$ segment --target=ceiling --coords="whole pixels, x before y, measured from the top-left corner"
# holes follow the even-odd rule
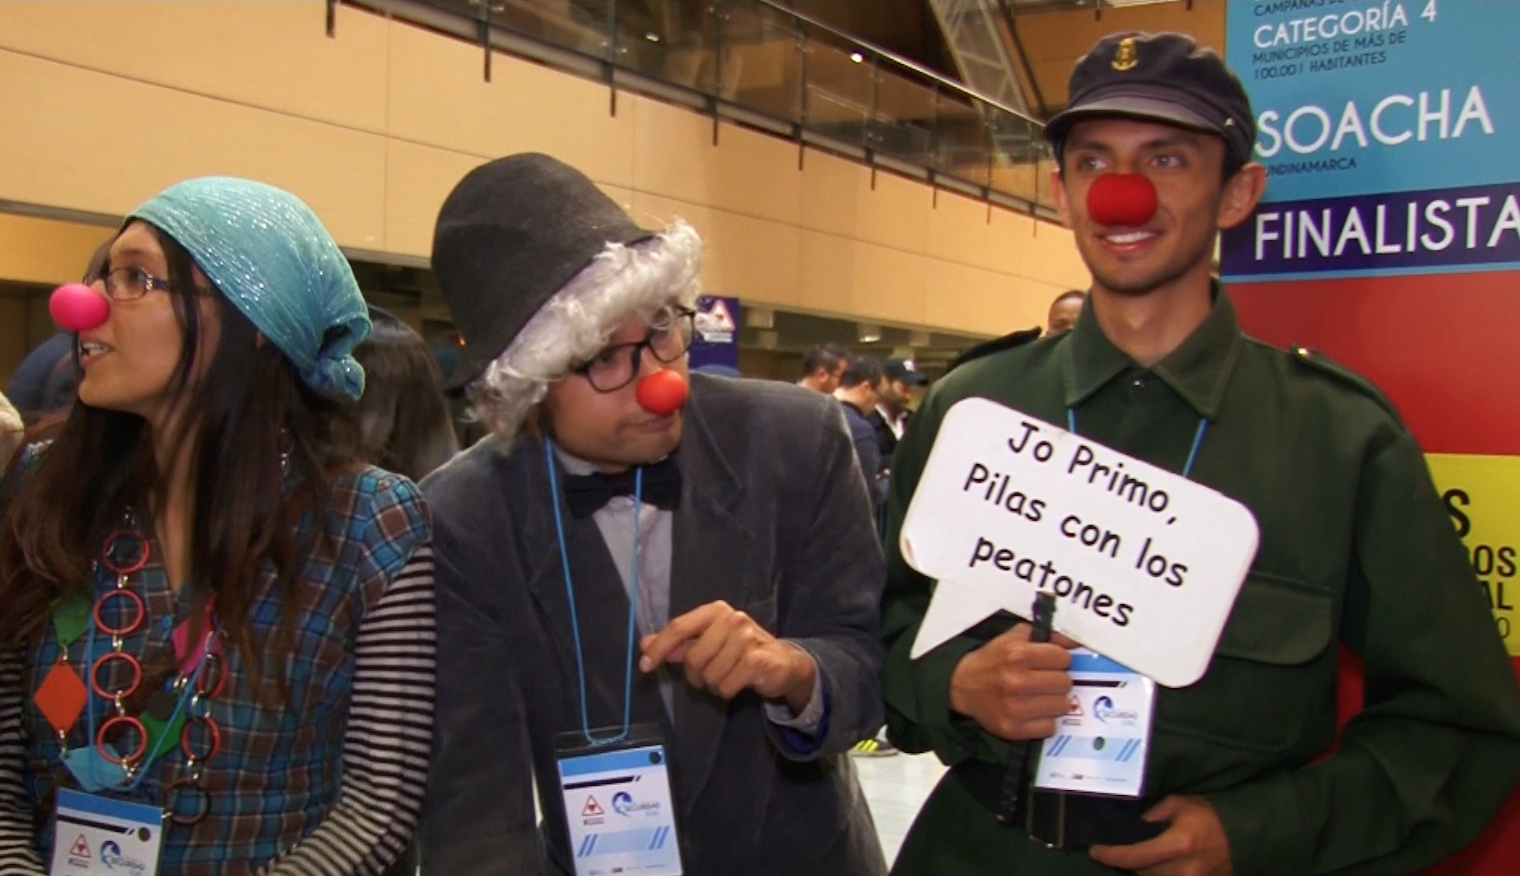
[[[1102,36],[1127,31],[1170,31],[1190,34],[1203,46],[1224,54],[1225,0],[1174,0],[1116,4],[1111,0],[1045,0],[1000,0],[1011,11],[1009,32],[1017,57],[1022,57],[1028,102],[1048,118],[1067,104],[1067,77],[1078,59]]]
[[[988,0],[999,8],[1003,38],[1031,108],[1043,119],[1062,109],[1067,102],[1066,80],[1075,63],[1100,37],[1123,31],[1172,31],[1190,34],[1202,45],[1223,53],[1226,0]],[[857,0],[793,0],[786,5],[839,30],[902,55],[959,82],[960,78],[954,59],[941,36],[928,0],[880,0],[868,3]]]

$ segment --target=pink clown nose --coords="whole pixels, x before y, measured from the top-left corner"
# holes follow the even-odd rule
[[[1141,226],[1150,221],[1157,209],[1157,196],[1155,188],[1148,178],[1138,174],[1121,174],[1115,173],[1102,176],[1096,180],[1088,191],[1087,202],[1089,215],[1095,223],[1105,226]]]
[[[688,384],[677,372],[667,369],[661,369],[639,379],[636,388],[636,398],[640,406],[649,413],[659,416],[672,414],[683,406],[688,396]]]
[[[81,283],[70,283],[58,287],[51,295],[49,301],[49,312],[55,322],[63,328],[76,333],[96,328],[105,322],[108,317],[110,308],[106,298],[90,287]]]

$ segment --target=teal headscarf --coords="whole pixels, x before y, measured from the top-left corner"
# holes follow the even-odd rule
[[[157,227],[183,246],[220,292],[295,364],[304,382],[316,392],[353,401],[363,395],[365,372],[350,352],[371,330],[367,308],[348,262],[313,211],[292,193],[261,183],[232,177],[201,177],[172,185],[135,209],[126,220],[140,219]]]

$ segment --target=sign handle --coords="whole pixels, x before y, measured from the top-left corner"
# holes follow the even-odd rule
[[[999,822],[1006,825],[1016,823],[1031,751],[1036,743],[1033,739],[1012,746],[1003,780],[997,816]],[[1036,595],[1032,611],[1033,627],[1029,638],[1032,643],[1044,643],[1050,640],[1056,604],[1055,595],[1048,591],[1040,591]]]

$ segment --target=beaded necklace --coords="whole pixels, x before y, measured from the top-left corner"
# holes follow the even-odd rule
[[[114,576],[114,586],[98,588],[93,602],[82,593],[63,599],[55,608],[50,622],[59,644],[59,658],[33,693],[34,704],[58,735],[61,762],[85,791],[135,791],[151,765],[169,751],[176,738],[186,759],[184,776],[171,783],[165,792],[196,795],[199,802],[191,816],[173,816],[176,822],[190,824],[203,819],[210,808],[202,780],[202,767],[220,749],[220,729],[211,713],[211,703],[225,684],[225,671],[215,619],[209,602],[198,626],[199,641],[191,642],[191,622],[187,619],[174,627],[171,637],[178,673],[162,690],[152,695],[139,715],[129,714],[125,703],[143,684],[142,661],[124,648],[126,638],[147,625],[147,602],[129,583],[149,564],[150,542],[136,526],[129,511],[122,524],[105,538],[99,560],[93,566]],[[70,750],[68,737],[84,714],[89,744]],[[69,649],[84,637],[84,678],[69,659]],[[110,716],[96,728],[92,696],[108,701]],[[102,670],[119,663],[124,680],[115,686],[102,681]],[[109,639],[110,649],[94,657],[97,636]],[[114,624],[106,607],[117,601]]]

